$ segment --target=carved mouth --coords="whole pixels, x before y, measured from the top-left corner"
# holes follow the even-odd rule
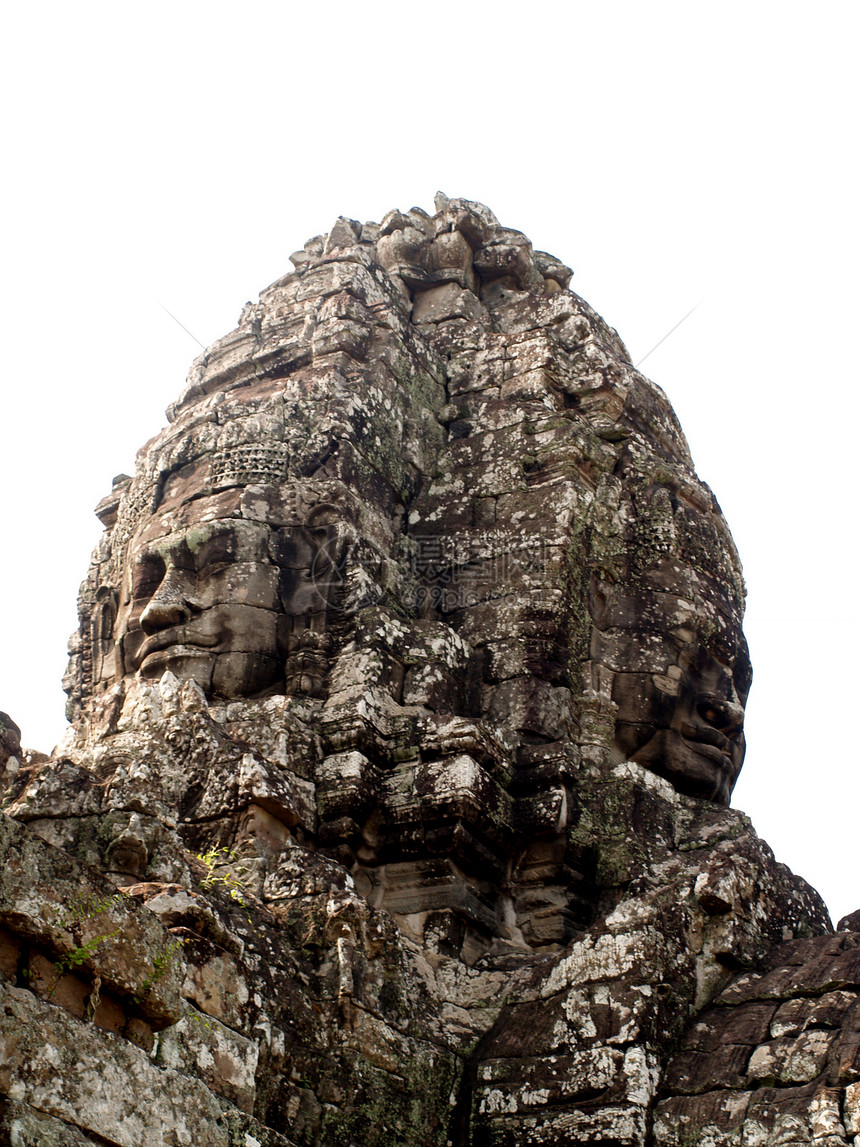
[[[217,645],[219,640],[217,637],[204,635],[196,636],[188,634],[186,627],[176,627],[161,631],[146,638],[137,650],[137,659],[139,667],[150,657],[160,652],[165,652],[173,656],[193,656],[196,651],[202,651]]]
[[[714,728],[705,726],[695,726],[686,722],[681,726],[680,734],[683,741],[693,750],[713,760],[722,766],[728,760],[731,764],[732,758],[732,744],[726,736]]]
[[[197,646],[175,643],[161,648],[152,650],[139,659],[139,671],[145,676],[155,675],[180,659],[186,661],[194,659],[202,660],[212,657],[208,649]]]

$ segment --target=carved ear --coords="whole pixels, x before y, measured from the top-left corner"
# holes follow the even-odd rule
[[[324,527],[333,526],[347,517],[342,507],[338,507],[334,503],[329,502],[325,503],[318,503],[310,508],[302,523],[307,530],[314,532]]]
[[[91,631],[93,686],[97,685],[100,680],[111,678],[117,675],[117,667],[114,663],[114,631],[117,613],[117,594],[113,587],[103,584],[97,591],[91,619]]]
[[[603,579],[592,576],[589,589],[588,607],[594,625],[599,629],[605,628],[605,618],[612,594],[612,585]]]
[[[321,569],[325,566],[336,568],[342,567],[351,546],[358,539],[353,515],[343,506],[329,502],[316,504],[306,514],[303,523],[303,529],[316,553],[315,562],[319,563]]]
[[[742,704],[745,705],[751,688],[753,677],[753,672],[749,654],[748,644],[743,634],[741,634],[738,652],[733,672],[735,687]]]

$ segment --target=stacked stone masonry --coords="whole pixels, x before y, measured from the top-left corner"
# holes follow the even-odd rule
[[[435,213],[391,211],[379,225],[343,219],[291,257],[294,269],[244,308],[237,329],[198,357],[165,428],[140,450],[134,476],[120,475],[96,510],[106,530],[82,587],[66,682],[71,730],[51,757],[21,749],[18,726],[0,714],[0,761],[5,789],[0,907],[2,1141],[18,1144],[488,1147],[572,1143],[659,1147],[860,1143],[857,931],[833,932],[820,897],[782,865],[728,801],[744,757],[743,710],[752,677],[741,626],[744,590],[739,558],[715,498],[698,477],[667,397],[633,367],[618,335],[568,287],[572,271],[477,203],[437,196]]]

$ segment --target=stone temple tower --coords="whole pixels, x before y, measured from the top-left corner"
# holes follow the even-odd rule
[[[568,287],[572,271],[477,203],[437,195],[435,213],[391,211],[379,225],[343,219],[291,257],[293,269],[245,307],[236,330],[199,356],[167,422],[96,510],[106,529],[82,588],[66,683],[71,731],[53,758],[19,752],[12,722],[3,725],[6,849],[22,861],[9,866],[0,900],[9,1053],[0,1126],[21,1144],[510,1145],[848,1144],[860,1130],[860,954],[854,932],[833,933],[818,894],[778,863],[729,799],[744,757],[743,712],[752,677],[742,627],[744,589],[739,559],[716,500],[697,475],[668,398],[634,368],[618,335]]]

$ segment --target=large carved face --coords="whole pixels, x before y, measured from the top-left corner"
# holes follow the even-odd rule
[[[327,668],[324,633],[327,585],[317,535],[303,526],[281,527],[226,514],[232,512],[222,496],[184,500],[181,481],[171,488],[170,510],[151,517],[138,527],[126,548],[115,634],[123,673],[157,681],[167,669],[183,680],[194,679],[207,693],[225,697],[252,696],[266,691],[315,692]]]
[[[275,681],[279,673],[278,636],[278,570],[268,558],[268,527],[228,520],[207,527],[195,526],[179,529],[155,540],[135,539],[128,551],[117,630],[125,672],[139,672],[143,678],[158,679],[167,668],[183,679],[195,679],[204,689],[228,696],[257,692]]]
[[[732,594],[676,557],[655,564],[633,589],[596,595],[593,654],[613,671],[612,698],[616,705],[615,750],[668,779],[682,792],[727,804],[743,762],[745,747],[743,732],[744,707],[752,678],[745,638],[741,630],[740,608]]]

